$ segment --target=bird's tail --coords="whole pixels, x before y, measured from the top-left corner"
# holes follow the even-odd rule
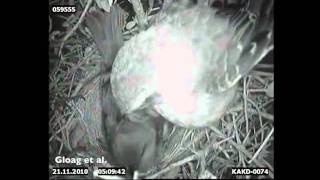
[[[247,30],[243,36],[241,36],[240,42],[245,45],[240,57],[238,64],[240,68],[240,74],[243,75],[247,74],[250,69],[255,65],[262,60],[269,51],[273,50],[273,33],[274,35],[273,28],[274,23],[273,8],[273,0],[249,0],[247,5],[244,9],[244,15],[241,17],[247,19],[247,25],[251,24],[252,28],[247,28]],[[241,25],[237,27],[242,29],[245,25],[241,26]]]
[[[103,57],[103,62],[107,68],[112,65],[113,61],[115,58],[118,51],[123,44],[122,29],[124,25],[125,21],[125,14],[123,10],[115,5],[111,7],[110,12],[104,12],[101,10],[96,10],[91,12],[87,14],[85,21],[87,26],[92,34],[98,49]]]
[[[235,13],[230,17],[230,26],[234,31],[233,42],[236,42],[235,45],[237,49],[241,49],[239,57],[235,62],[228,65],[226,73],[224,77],[221,77],[222,85],[220,90],[224,90],[228,89],[233,86],[257,64],[271,51],[272,51],[274,47],[273,43],[274,33],[273,27],[274,23],[274,17],[273,12],[274,0],[247,0],[244,7]],[[232,62],[232,60],[228,61]]]
[[[104,135],[104,138],[100,144],[105,151],[105,155],[110,162],[115,162],[113,153],[110,151],[112,144],[110,144],[114,134],[115,128],[116,128],[120,118],[120,112],[113,98],[109,81],[110,70],[113,62],[119,50],[123,44],[122,30],[125,20],[125,12],[116,5],[113,5],[110,10],[110,12],[105,12],[101,10],[95,10],[91,12],[87,13],[85,20],[87,26],[93,36],[93,38],[102,57],[101,67],[100,86],[100,96],[102,111],[102,127],[102,131]]]

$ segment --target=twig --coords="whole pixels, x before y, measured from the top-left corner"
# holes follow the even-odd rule
[[[261,117],[262,117],[268,120],[273,121],[274,121],[274,116],[271,114],[264,112],[262,112],[260,113]]]
[[[62,54],[62,50],[65,42],[73,33],[79,26],[82,22],[84,17],[90,6],[93,0],[88,0],[88,1],[85,8],[80,17],[80,18],[77,23],[64,37],[60,46],[58,55],[60,58]]]
[[[169,137],[171,137],[171,136],[175,131],[176,130],[176,126],[173,126],[171,133],[170,132]]]
[[[197,157],[202,154],[206,154],[207,151],[211,148],[215,148],[219,147],[219,145],[227,141],[228,141],[234,137],[232,136],[227,138],[226,138],[220,141],[215,143],[211,143],[204,149],[197,152],[195,152],[195,154],[188,157],[184,159],[177,162],[171,164],[165,168],[158,172],[154,174],[147,177],[145,178],[147,179],[151,179],[155,178],[164,173],[169,171],[174,168],[182,165],[186,163],[191,161],[196,160]]]
[[[170,164],[170,165],[158,172],[150,176],[146,177],[146,179],[151,179],[155,178],[160,175],[164,173],[169,171],[174,168],[182,165],[188,162],[196,159],[197,155],[198,154],[194,154],[194,155],[188,157],[182,160],[175,163]]]
[[[57,134],[53,132],[54,134],[50,137],[49,142],[50,143],[53,139],[54,138],[58,140],[56,141],[62,142],[62,139],[57,136]]]
[[[72,88],[74,83],[75,73],[73,73],[71,81],[69,88],[68,95],[67,97],[70,97]]]
[[[205,129],[205,131],[207,139],[208,142],[211,143],[209,134],[208,133],[208,129]]]
[[[252,93],[262,92],[266,92],[266,89],[264,88],[261,88],[257,89],[251,89],[247,90],[251,93],[254,92]]]
[[[239,143],[241,142],[238,132],[237,126],[235,120],[234,114],[232,114],[232,118],[234,129],[235,136],[238,144]]]
[[[261,71],[253,70],[249,73],[252,75],[264,76],[269,77],[274,77],[274,73],[273,72],[269,72]]]
[[[240,151],[250,159],[252,159],[253,156],[250,154],[242,144],[238,144],[231,139],[228,139],[228,142],[232,144],[238,151]],[[223,135],[224,134],[219,131],[221,130],[218,130],[218,129],[214,127],[210,127],[210,129],[211,129],[222,138],[227,138]],[[261,163],[255,159],[252,160],[256,163],[257,166],[262,167],[264,166]]]
[[[238,144],[232,140],[229,140],[229,141],[237,150],[241,152],[250,159],[253,157],[246,149],[243,145]],[[255,159],[252,160],[256,163],[257,166],[262,167],[264,166],[260,163],[260,162]]]
[[[70,116],[67,121],[60,129],[56,131],[56,134],[60,133],[61,131],[68,127],[70,122],[75,114],[75,111],[73,111],[73,112]]]
[[[249,129],[248,125],[248,121],[247,106],[247,90],[246,86],[247,88],[246,78],[244,78],[243,83],[243,91],[244,107],[244,112],[246,124],[246,134],[248,133],[248,129]]]
[[[264,84],[266,83],[266,80],[261,77],[257,75],[252,76],[261,83]]]
[[[266,112],[261,112],[261,111],[259,112],[258,110],[258,113],[253,110],[250,110],[249,108],[248,112],[251,113],[253,113],[259,115],[257,116],[262,115],[260,116],[268,120],[273,121],[274,121],[274,117],[273,115]],[[243,106],[235,106],[237,107],[233,107],[228,110],[227,113],[231,113],[244,110]],[[268,102],[263,104],[262,106],[261,104],[261,107],[265,107],[268,104],[274,101],[272,100],[268,101]],[[239,114],[238,116],[240,116]]]
[[[261,112],[257,105],[254,103],[256,102],[254,102],[249,98],[246,100],[251,103],[256,109],[258,113],[258,114],[260,125],[261,128],[262,126],[263,122],[262,124]],[[263,140],[264,135],[262,131],[262,135],[261,137]]]
[[[254,159],[255,161],[255,159],[266,144],[268,142],[274,131],[274,127],[273,127],[264,141],[256,152],[253,156],[248,162],[250,164]]]
[[[274,101],[274,99],[271,99],[261,105],[261,107],[265,108],[265,107]]]
[[[230,156],[229,155],[225,150],[226,149],[223,149],[220,145],[217,149],[223,153],[228,160],[230,160]]]
[[[192,135],[193,130],[189,131],[187,128],[186,130],[181,141],[181,147],[182,145],[187,139],[190,135],[191,133]],[[192,144],[192,143],[191,142],[191,144]],[[189,146],[188,145],[188,147],[189,147]]]
[[[265,69],[269,68],[273,69],[274,67],[274,65],[272,64],[257,64],[255,68],[265,68]]]
[[[60,135],[62,136],[62,140],[60,146],[58,153],[60,156],[63,146],[63,133]],[[60,126],[62,125],[60,124],[62,123],[58,122]]]
[[[100,71],[96,73],[89,73],[91,74],[87,76],[89,76],[87,79],[83,80],[80,82],[78,84],[73,92],[72,96],[71,97],[77,96],[85,86],[90,85],[88,84],[93,83],[94,80],[102,74],[102,72]],[[108,80],[110,76],[110,74],[107,74],[106,76],[106,80]]]
[[[180,144],[175,144],[173,148],[171,149],[173,149],[171,153],[170,151],[170,154],[164,157],[162,161],[162,162],[169,161],[169,163],[172,159],[172,157],[173,157],[177,154],[181,147]]]
[[[248,140],[251,133],[251,128],[245,137],[242,143],[243,144],[245,144],[247,140]]]

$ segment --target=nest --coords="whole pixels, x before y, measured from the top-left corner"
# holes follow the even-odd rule
[[[168,122],[164,126],[161,150],[162,154],[161,160],[157,167],[153,167],[146,173],[136,175],[145,178],[266,178],[273,178],[274,169],[273,160],[274,122],[273,113],[273,58],[271,54],[242,79],[238,88],[236,97],[228,111],[222,118],[217,128],[187,129],[176,126]],[[101,145],[102,136],[101,127],[101,109],[99,92],[101,77],[100,73],[101,57],[88,30],[82,25],[78,24],[80,16],[72,15],[68,18],[62,17],[55,17],[55,19],[60,18],[69,31],[55,29],[51,26],[49,39],[50,43],[50,80],[49,89],[50,93],[49,146],[49,167],[62,166],[54,161],[55,156],[78,157],[101,157],[105,153]],[[269,167],[269,176],[236,176],[231,174],[231,167]],[[124,35],[127,40],[138,31],[138,25],[128,19],[124,28]],[[94,164],[83,164],[94,172]],[[63,41],[63,49],[59,40],[66,36],[70,36]],[[50,179],[56,179],[58,176],[50,176]],[[149,8],[150,12],[158,8]],[[78,27],[72,32],[72,27]],[[109,163],[103,166],[111,166]],[[94,177],[90,176],[83,179]]]

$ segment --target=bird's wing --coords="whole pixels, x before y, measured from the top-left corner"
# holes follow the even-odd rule
[[[111,66],[112,63],[118,51],[123,44],[122,29],[124,25],[125,21],[125,14],[123,10],[115,5],[111,7],[110,13],[101,11],[102,10],[96,10],[91,12],[87,14],[85,21],[87,26],[93,35],[94,40],[103,58],[106,65]]]
[[[237,12],[233,14],[230,19],[230,28],[232,28],[234,34],[232,39],[234,46],[227,50],[231,53],[235,48],[241,51],[240,57],[236,61],[232,59],[227,60],[228,64],[227,66],[226,73],[218,79],[219,87],[219,91],[224,91],[232,87],[257,64],[273,49],[273,24],[274,20],[273,13],[273,0],[253,0],[255,1],[248,0],[246,6]],[[228,57],[233,58],[230,54]]]

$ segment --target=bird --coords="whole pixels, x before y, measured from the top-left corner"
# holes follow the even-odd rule
[[[123,119],[117,128],[115,135],[113,147],[113,151],[119,163],[125,165],[129,169],[131,174],[136,170],[140,172],[146,172],[157,164],[160,159],[159,151],[158,150],[158,146],[160,139],[160,132],[158,128],[154,122],[156,120],[148,120],[140,122],[135,122],[128,119]]]
[[[239,10],[230,12],[208,7],[199,2],[195,5],[182,1],[174,2],[160,12],[153,23],[126,42],[122,38],[119,20],[123,19],[120,8],[113,5],[110,13],[98,11],[87,14],[86,23],[93,36],[103,60],[102,65],[103,71],[111,71],[110,80],[106,78],[101,82],[102,124],[109,157],[113,165],[129,167],[131,174],[133,170],[146,171],[158,163],[162,126],[165,121],[169,121],[174,124],[186,128],[198,128],[210,126],[218,121],[234,98],[239,80],[245,75],[273,49],[273,0],[250,0]]]
[[[123,39],[121,33],[121,28],[124,18],[124,12],[117,5],[113,5],[109,13],[101,10],[95,10],[86,14],[85,23],[92,35],[93,39],[102,58],[101,64],[100,101],[102,109],[101,127],[104,139],[101,142],[101,146],[105,151],[105,155],[112,166],[123,167],[127,168],[127,177],[132,178],[134,171],[145,172],[156,165],[160,158],[158,148],[161,137],[162,127],[161,125],[164,120],[160,115],[153,113],[153,116],[149,116],[150,113],[146,114],[148,111],[141,109],[128,114],[121,113],[117,104],[113,96],[108,77],[111,66],[117,54],[123,43]]]
[[[113,6],[110,8],[110,12],[106,12],[101,10],[93,10],[86,14],[85,20],[85,24],[88,28],[92,35],[95,43],[102,57],[102,66],[103,72],[109,70],[115,58],[118,51],[123,44],[123,40],[121,27],[124,23],[125,19],[125,13],[122,9],[117,6]]]
[[[112,65],[110,78],[113,95],[122,114],[129,114],[147,106],[160,114],[167,120],[176,125],[187,128],[200,128],[215,125],[223,115],[234,98],[239,80],[244,76],[273,49],[273,0],[248,0],[240,9],[232,11],[226,11],[206,6],[199,1],[194,5],[185,1],[175,2],[158,14],[154,24],[134,36],[120,48]],[[146,99],[154,97],[146,103]]]

